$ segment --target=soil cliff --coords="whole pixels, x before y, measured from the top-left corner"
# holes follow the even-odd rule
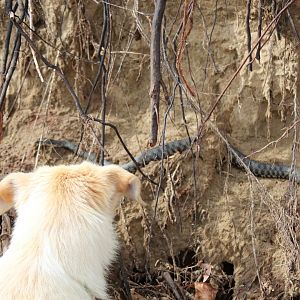
[[[259,16],[262,12],[262,30],[266,29],[277,12],[285,5],[286,1],[266,1],[264,8],[259,11],[259,1],[254,1],[249,12],[245,1],[167,1],[163,26],[162,51],[162,84],[159,126],[159,140],[169,141],[196,134],[201,130],[201,138],[191,151],[176,154],[162,162],[153,162],[143,169],[145,174],[161,185],[160,189],[140,175],[143,181],[143,199],[148,205],[144,207],[126,200],[120,206],[116,219],[116,226],[121,244],[120,259],[123,263],[119,274],[119,263],[114,267],[111,293],[115,299],[122,299],[130,289],[132,299],[177,299],[163,276],[168,271],[186,299],[194,294],[194,282],[203,280],[206,270],[210,269],[208,282],[217,290],[219,299],[294,299],[300,295],[299,236],[299,222],[297,188],[292,182],[275,179],[258,179],[230,166],[224,138],[244,153],[257,160],[297,165],[299,142],[299,81],[298,77],[299,49],[295,33],[300,26],[299,5],[297,1],[264,38],[259,60],[252,55],[252,72],[247,64],[237,74],[204,127],[201,123],[248,53],[247,44],[246,16],[248,12],[252,45],[257,41]],[[115,125],[131,153],[136,155],[148,148],[147,143],[150,130],[150,48],[151,24],[154,8],[153,1],[111,1],[108,15],[109,23],[109,41],[105,48],[99,49],[105,18],[104,4],[100,1],[45,1],[33,1],[32,19],[37,33],[32,38],[40,52],[49,62],[59,66],[75,91],[83,108],[95,117],[102,118],[105,98],[105,117],[107,122]],[[83,123],[64,81],[38,58],[39,68],[45,82],[40,80],[30,47],[23,38],[18,63],[7,92],[3,121],[3,136],[0,146],[0,176],[16,170],[29,171],[41,165],[80,162],[82,158],[69,151],[52,146],[43,146],[37,142],[44,139],[68,140],[80,145],[81,150],[100,154],[99,140],[103,133],[101,124],[90,122]],[[113,127],[105,126],[105,158],[115,163],[124,163],[130,160]],[[91,94],[99,66],[99,57],[103,56],[103,51],[107,51],[104,61],[106,72],[104,93],[99,83]],[[7,245],[6,234],[11,232],[11,223],[7,217],[2,219],[3,250]],[[3,50],[8,19],[5,15],[2,21],[0,46]],[[185,48],[178,66],[180,47]],[[175,66],[180,67],[178,82]],[[16,34],[13,30],[12,43]],[[277,2],[277,9],[271,6]]]

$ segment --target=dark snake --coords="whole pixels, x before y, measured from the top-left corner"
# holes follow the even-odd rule
[[[228,150],[230,154],[232,164],[237,168],[245,171],[245,166],[257,177],[267,178],[282,179],[288,180],[292,179],[299,184],[300,180],[300,171],[295,169],[294,171],[290,166],[262,162],[250,159],[245,155],[234,147],[228,144]],[[192,139],[186,138],[177,140],[163,144],[164,146],[158,146],[147,150],[135,157],[135,162],[131,161],[120,166],[132,173],[136,172],[137,167],[144,167],[153,161],[159,161],[165,158],[173,155],[178,152],[181,153],[190,149],[191,147]],[[52,145],[69,150],[84,158],[84,159],[96,162],[96,158],[95,154],[82,151],[77,152],[78,146],[70,141],[64,140],[59,140],[46,139],[36,142],[44,145]],[[105,165],[112,164],[105,160]]]

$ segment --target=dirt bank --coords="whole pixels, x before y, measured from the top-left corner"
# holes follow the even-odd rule
[[[275,31],[261,51],[260,61],[253,59],[253,72],[245,67],[239,72],[215,110],[199,144],[192,153],[177,154],[164,161],[151,163],[143,171],[157,182],[161,179],[162,190],[156,198],[157,187],[143,178],[143,198],[148,207],[126,201],[121,204],[116,219],[116,225],[121,244],[121,255],[133,295],[143,295],[148,299],[172,299],[174,296],[161,277],[164,271],[168,270],[181,287],[193,295],[194,291],[191,287],[197,279],[203,280],[201,261],[213,267],[209,281],[229,299],[284,299],[299,294],[299,249],[297,231],[299,224],[296,187],[287,181],[255,178],[229,166],[226,148],[214,125],[234,145],[247,154],[259,151],[250,157],[264,161],[291,164],[293,155],[297,164],[298,152],[298,127],[293,125],[298,119],[298,101],[299,83],[298,79],[299,51],[288,19],[283,21],[279,31]],[[174,102],[166,119],[166,141],[187,136],[186,128],[192,136],[197,133],[201,119],[208,111],[237,69],[247,52],[247,42],[245,26],[246,1],[205,1],[195,3],[191,31],[186,41],[181,73],[186,79],[182,95],[177,88],[173,99],[174,79],[171,73],[176,55],[172,45],[183,16],[178,1],[168,1],[165,14],[166,50],[167,59],[162,59],[162,72],[165,90],[161,98],[160,135],[163,131],[165,115],[172,98]],[[40,61],[40,66],[45,82],[40,82],[29,46],[23,41],[18,65],[8,91],[4,119],[4,136],[0,144],[0,176],[16,170],[28,171],[40,165],[78,162],[82,160],[66,150],[44,146],[38,147],[36,141],[40,138],[67,139],[78,143],[83,132],[82,149],[96,153],[100,148],[95,135],[101,135],[101,127],[97,124],[82,124],[70,95],[61,79]],[[146,149],[150,130],[149,87],[149,49],[150,27],[154,5],[145,1],[114,1],[111,11],[111,42],[105,62],[108,72],[106,120],[116,126],[130,151],[135,155]],[[33,37],[42,53],[50,62],[59,64],[78,96],[84,108],[87,104],[92,84],[98,70],[97,49],[103,24],[103,7],[95,1],[84,1],[55,2],[46,0],[34,6],[34,18],[38,34],[52,45],[46,44],[37,37]],[[130,161],[113,128],[106,127],[106,158],[118,164]],[[101,117],[101,89],[97,87],[91,99],[90,114]],[[250,22],[253,42],[257,37],[257,10],[255,1],[252,8]],[[263,29],[271,20],[272,8],[264,8],[263,13]],[[120,282],[113,284],[115,298],[122,297]],[[290,10],[297,29],[299,22],[294,5]],[[188,85],[196,97],[184,93]],[[3,24],[1,35],[5,37],[6,20]],[[119,278],[116,265],[114,276]],[[184,108],[186,122],[181,114]],[[4,37],[0,43],[2,50]]]

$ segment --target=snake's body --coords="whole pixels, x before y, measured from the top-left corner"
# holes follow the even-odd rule
[[[258,177],[266,178],[285,179],[287,180],[292,179],[299,184],[300,180],[300,170],[294,170],[289,166],[277,164],[267,163],[254,160],[247,158],[245,155],[235,148],[231,146],[232,149],[240,159],[240,160],[232,153],[232,163],[238,168],[244,170],[246,165],[253,174]],[[240,162],[241,159],[244,165]]]
[[[292,179],[299,184],[300,180],[300,170],[294,170],[289,166],[282,165],[262,162],[254,160],[248,158],[241,152],[229,144],[228,149],[230,153],[232,164],[239,169],[245,170],[245,167],[249,169],[256,177],[270,178],[283,179],[287,180]],[[158,161],[174,154],[178,152],[182,152],[191,149],[191,139],[185,138],[186,139],[176,140],[171,142],[165,143],[163,147],[162,146],[155,147],[145,151],[135,157],[135,161],[131,161],[121,166],[128,171],[134,173],[139,167],[143,167],[153,161]],[[78,147],[74,143],[64,140],[60,141],[54,140],[43,140],[42,144],[58,146],[69,150],[76,153]],[[94,154],[89,155],[85,152],[77,153],[77,154],[92,161],[96,161],[96,158]],[[109,164],[111,163],[105,160],[105,164]]]

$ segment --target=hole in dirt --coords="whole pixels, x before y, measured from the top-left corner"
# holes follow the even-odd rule
[[[196,253],[193,250],[189,249],[185,249],[185,250],[178,252],[180,253],[176,256],[174,256],[174,259],[177,267],[183,268],[193,266],[197,263],[196,257]],[[173,259],[172,257],[168,257],[168,262],[173,265]]]
[[[221,263],[222,268],[224,272],[228,275],[233,275],[234,273],[234,265],[231,263],[225,261]]]
[[[293,300],[300,300],[300,295],[295,295],[297,296],[294,296],[290,299]]]
[[[233,290],[235,285],[234,276],[234,266],[232,263],[225,261],[224,260],[221,264],[222,269],[226,276],[226,278],[224,278],[224,282],[222,290],[217,293],[216,300],[229,300],[233,299]]]

